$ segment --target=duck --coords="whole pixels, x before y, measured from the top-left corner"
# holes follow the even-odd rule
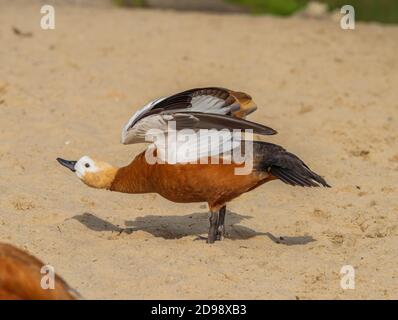
[[[209,207],[209,226],[207,242],[211,244],[225,237],[226,205],[232,200],[270,181],[279,180],[291,186],[312,187],[331,187],[324,178],[313,171],[297,156],[287,151],[281,146],[254,138],[254,136],[275,135],[277,131],[267,126],[245,119],[248,115],[256,111],[257,106],[249,94],[220,87],[205,87],[192,89],[156,99],[148,103],[134,114],[122,128],[121,143],[125,144],[148,143],[147,147],[127,165],[122,167],[115,167],[106,162],[85,155],[76,161],[57,158],[59,163],[76,174],[79,179],[89,187],[131,194],[156,193],[167,199],[176,203],[187,203],[206,202]]]
[[[42,273],[42,269],[45,265],[43,262],[26,252],[8,243],[0,243],[0,300],[81,300],[80,294],[72,288],[59,276],[55,274],[53,290],[52,288],[44,289],[41,284],[43,277],[46,273]]]

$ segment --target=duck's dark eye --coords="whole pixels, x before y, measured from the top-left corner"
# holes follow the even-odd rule
[[[89,163],[85,163],[85,167],[88,168],[90,167],[90,164]]]

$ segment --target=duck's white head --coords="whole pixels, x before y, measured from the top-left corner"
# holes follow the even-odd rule
[[[98,188],[110,188],[111,185],[115,177],[118,169],[105,162],[92,159],[88,156],[84,156],[77,161],[65,160],[57,157],[57,161],[62,165],[74,172],[85,184],[91,187]]]

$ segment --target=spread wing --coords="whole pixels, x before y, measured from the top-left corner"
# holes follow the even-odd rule
[[[195,132],[205,129],[227,130],[231,131],[235,129],[245,130],[250,129],[256,134],[267,135],[276,134],[276,131],[271,128],[246,120],[244,118],[258,108],[248,94],[241,92],[236,92],[228,89],[212,87],[210,88],[200,88],[188,90],[171,96],[157,99],[149,103],[133,115],[122,129],[121,140],[122,144],[129,144],[154,141],[158,149],[165,148],[164,143],[160,143],[155,141],[157,137],[161,135],[166,136],[173,132],[179,132],[185,129]],[[228,139],[224,134],[222,136],[213,132],[206,137],[214,139],[220,137],[220,145],[228,146],[237,144],[231,143],[233,135],[231,133]],[[195,150],[199,150],[197,157],[204,155],[206,148],[202,147],[207,144],[199,142],[196,143]],[[173,146],[176,150],[183,146],[185,151],[190,149],[186,145],[192,145],[192,140],[189,142],[179,143]],[[212,154],[217,154],[217,151],[213,151]],[[220,149],[225,151],[224,147]]]
[[[176,125],[176,130],[188,128],[196,130],[203,129],[252,129],[255,133],[265,135],[275,134],[277,132],[271,128],[245,120],[244,119],[247,115],[255,111],[257,107],[249,95],[222,88],[200,88],[189,90],[167,97],[157,99],[149,103],[133,115],[122,129],[121,142],[124,144],[147,142],[146,135],[149,129],[158,129],[166,133],[168,129],[167,123],[174,120]]]

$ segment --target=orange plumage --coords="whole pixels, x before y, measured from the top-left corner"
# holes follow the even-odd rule
[[[145,158],[145,151],[136,157],[131,164],[118,170],[109,190],[127,193],[157,193],[169,200],[177,203],[208,202],[211,211],[217,211],[227,202],[237,197],[243,193],[261,184],[275,178],[266,172],[256,172],[254,171],[247,175],[236,175],[234,170],[238,167],[242,167],[242,164],[238,165],[234,163],[228,164],[211,164],[211,158],[208,159],[208,164],[166,164],[148,164]]]
[[[43,289],[41,286],[41,277],[43,276],[40,272],[44,264],[39,260],[33,256],[9,244],[0,243],[0,300],[75,300],[78,296],[66,283],[61,277],[55,275],[55,284],[54,289]]]
[[[139,155],[126,167],[116,168],[85,156],[78,161],[70,161],[58,158],[59,163],[75,172],[82,181],[91,187],[102,188],[125,193],[157,193],[173,202],[207,202],[211,212],[208,243],[218,239],[222,239],[224,231],[226,204],[233,199],[271,180],[279,179],[285,183],[304,187],[329,186],[323,178],[314,172],[299,158],[278,145],[257,141],[236,141],[233,135],[221,142],[223,148],[215,150],[208,145],[208,140],[197,141],[198,133],[202,130],[215,130],[216,143],[220,143],[221,132],[225,130],[230,133],[236,130],[249,130],[253,134],[272,135],[277,133],[271,128],[245,119],[247,115],[255,111],[257,106],[248,94],[223,88],[210,87],[191,89],[166,97],[153,100],[135,113],[122,129],[121,140],[124,144],[138,143],[152,141],[153,145]],[[188,137],[193,138],[182,142],[177,139],[169,144],[165,138],[172,137],[175,132],[184,132],[185,129],[191,132]],[[229,152],[238,149],[237,145],[241,146],[246,160],[241,165]],[[151,149],[161,162],[149,163],[146,154]],[[250,166],[246,174],[236,174],[237,168]],[[168,151],[174,151],[177,159],[167,158]],[[146,134],[155,128],[157,133],[152,136]],[[183,161],[186,152],[190,161]],[[168,128],[171,122],[174,129]],[[249,146],[248,150],[242,146]],[[225,162],[227,158],[232,161]]]

